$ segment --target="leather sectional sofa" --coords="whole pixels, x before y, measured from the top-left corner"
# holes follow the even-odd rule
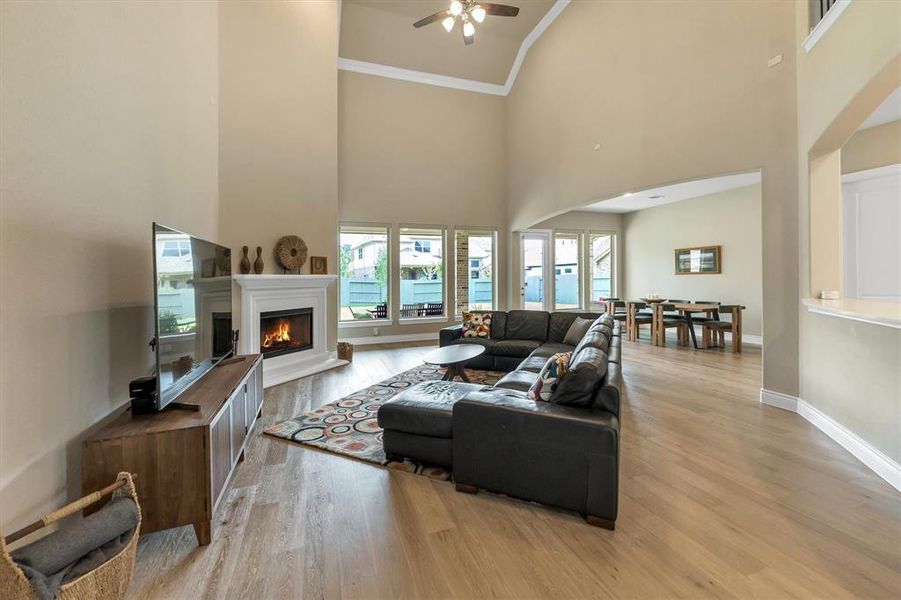
[[[493,312],[490,339],[462,338],[459,325],[441,330],[440,344],[477,343],[486,347],[486,352],[469,363],[466,367],[510,371],[493,386],[441,381],[421,382],[389,400],[379,409],[378,422],[384,430],[384,447],[389,458],[406,457],[451,468],[458,491],[475,492],[481,489],[580,512],[589,523],[613,530],[617,514],[620,395],[622,380],[620,365],[620,325],[608,315],[534,311]],[[526,393],[549,357],[555,353],[573,351],[569,369],[550,402],[528,400]],[[564,345],[563,339],[577,315],[596,319],[577,346]]]

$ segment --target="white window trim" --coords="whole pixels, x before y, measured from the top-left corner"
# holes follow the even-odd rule
[[[837,0],[837,2],[828,10],[826,14],[814,27],[802,43],[802,47],[806,53],[809,53],[812,49],[825,34],[827,30],[831,28],[838,19],[841,14],[846,10],[851,3],[851,0]]]
[[[397,319],[398,324],[432,323],[445,322],[450,319],[448,307],[449,288],[448,283],[448,253],[449,227],[444,225],[437,225],[406,223],[398,224],[395,241],[398,257],[398,270],[395,276],[398,288],[398,298],[396,303]],[[400,237],[404,235],[416,235],[402,232],[404,229],[423,230],[436,230],[441,232],[442,240],[442,269],[443,277],[442,281],[443,315],[424,317],[399,317],[403,304],[400,297],[400,278],[403,268],[400,262]],[[430,251],[429,254],[435,255]]]
[[[336,253],[339,271],[338,276],[337,311],[339,328],[352,327],[369,327],[396,324],[393,318],[392,280],[392,238],[392,225],[384,223],[348,222],[339,222],[336,243],[337,249]],[[345,228],[355,228],[384,229],[387,237],[386,242],[388,266],[387,285],[387,311],[388,317],[384,319],[344,320],[340,318],[342,306],[341,302],[340,285],[341,276],[340,271],[340,258],[342,249],[341,240],[341,231]]]
[[[452,233],[453,237],[453,263],[455,268],[454,277],[454,287],[449,294],[453,301],[453,305],[454,309],[453,314],[448,316],[453,319],[462,318],[462,312],[457,305],[456,292],[456,253],[457,249],[456,242],[456,236],[458,232],[463,232],[469,234],[476,234],[489,235],[492,240],[492,306],[491,311],[498,311],[498,270],[499,264],[497,260],[498,240],[498,229],[494,227],[478,226],[454,226]],[[468,269],[472,269],[471,265]]]

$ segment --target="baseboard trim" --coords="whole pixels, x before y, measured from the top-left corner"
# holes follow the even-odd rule
[[[760,390],[760,402],[764,404],[797,413],[798,411],[798,399],[795,397],[762,388]]]
[[[382,344],[428,341],[434,341],[437,345],[438,339],[438,331],[412,334],[405,334],[381,336],[369,336],[353,338],[344,338],[340,341],[346,341],[358,346]]]
[[[760,393],[760,402],[775,407],[794,412],[812,424],[878,475],[897,490],[901,492],[901,466],[890,458],[848,429],[804,400],[784,394],[761,388]]]

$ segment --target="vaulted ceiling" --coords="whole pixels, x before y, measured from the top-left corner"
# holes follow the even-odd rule
[[[519,15],[515,18],[488,16],[482,24],[476,24],[475,44],[464,46],[459,24],[448,34],[438,22],[415,30],[414,22],[428,15],[448,8],[451,0],[343,0],[339,54],[342,58],[501,85],[505,84],[518,51],[524,40],[554,4],[556,0],[497,0],[502,3],[520,7]]]

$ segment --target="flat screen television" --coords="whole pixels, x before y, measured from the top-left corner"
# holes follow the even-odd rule
[[[156,393],[154,395],[155,409],[159,411],[174,401],[219,362],[234,353],[234,339],[232,327],[232,306],[231,253],[230,249],[159,224],[153,223],[153,232],[155,336],[154,340]]]

